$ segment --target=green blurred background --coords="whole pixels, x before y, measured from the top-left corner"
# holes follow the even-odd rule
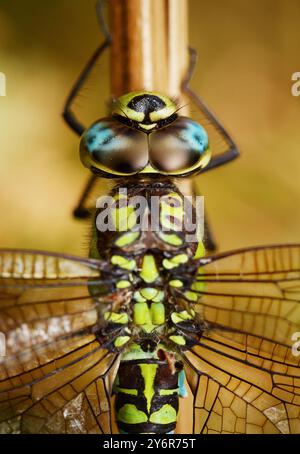
[[[204,194],[211,223],[221,250],[257,244],[300,241],[300,99],[291,95],[291,74],[300,70],[300,0],[256,0],[251,2],[244,0],[190,0],[190,42],[200,53],[200,61],[193,85],[229,130],[241,149],[243,157],[229,165],[199,177],[199,184]],[[78,159],[78,139],[65,125],[60,117],[64,99],[71,85],[87,58],[99,43],[100,35],[94,12],[95,0],[13,0],[0,0],[0,72],[5,72],[7,79],[7,97],[0,97],[0,246],[37,248],[83,254],[87,251],[88,227],[72,219],[71,213],[88,174]],[[88,124],[97,117],[104,116],[109,95],[108,80],[108,56],[101,61],[98,77],[91,80],[78,102],[78,111]]]

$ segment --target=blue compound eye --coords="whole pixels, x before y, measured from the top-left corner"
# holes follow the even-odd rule
[[[204,128],[196,122],[186,117],[179,117],[176,121],[166,128],[157,131],[150,135],[149,141],[150,145],[149,155],[152,166],[162,173],[177,175],[183,174],[188,172],[197,171],[207,165],[210,159],[210,155],[208,137]]]
[[[80,156],[82,161],[85,166],[91,169],[96,169],[111,175],[119,175],[121,176],[132,175],[142,170],[148,164],[148,143],[147,136],[142,132],[127,127],[111,119],[102,119],[97,122],[88,129],[82,136],[80,147]]]

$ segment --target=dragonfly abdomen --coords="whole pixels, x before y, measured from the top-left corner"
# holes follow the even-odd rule
[[[127,353],[126,357],[121,360],[117,377],[114,386],[114,391],[116,395],[115,407],[117,424],[120,432],[127,433],[168,433],[174,431],[176,426],[179,403],[181,374],[183,374],[182,366],[181,362],[175,362],[157,359],[154,358],[158,356],[164,357],[169,354],[162,348],[159,348],[151,354],[147,353],[143,355],[141,348],[137,345],[134,345]],[[129,360],[125,358],[133,358]],[[140,357],[140,359],[133,359]]]

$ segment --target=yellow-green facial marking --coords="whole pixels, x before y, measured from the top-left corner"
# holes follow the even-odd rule
[[[112,110],[112,116],[117,117],[123,117],[139,124],[140,127],[146,131],[153,129],[159,121],[167,119],[176,113],[177,107],[173,101],[164,95],[156,92],[131,92],[120,97],[113,103]]]

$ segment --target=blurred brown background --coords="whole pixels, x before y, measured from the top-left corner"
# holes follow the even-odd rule
[[[300,97],[296,98],[291,95],[291,74],[300,70],[300,0],[258,0],[250,2],[239,0],[190,0],[190,42],[199,51],[200,61],[193,85],[232,134],[242,151],[242,157],[234,163],[199,177],[199,184],[206,198],[206,207],[221,249],[275,242],[295,242],[300,240],[299,180],[300,166]],[[54,0],[50,1],[26,0],[0,0],[0,72],[5,72],[7,79],[7,97],[0,97],[0,246],[37,248],[83,254],[87,251],[87,226],[72,220],[71,213],[86,179],[87,173],[78,159],[78,139],[65,125],[60,116],[65,97],[79,71],[101,38],[94,12],[95,0]],[[108,78],[108,55],[101,60],[97,75],[91,79],[79,100],[77,110],[87,124],[97,117],[104,116],[109,95]]]

